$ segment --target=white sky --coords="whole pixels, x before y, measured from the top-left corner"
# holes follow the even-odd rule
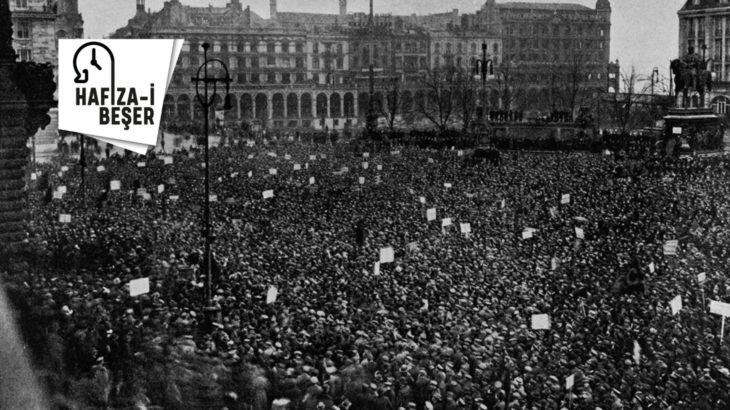
[[[612,33],[611,50],[612,60],[619,59],[623,70],[628,71],[634,65],[638,74],[649,75],[654,65],[660,68],[662,75],[668,75],[669,60],[678,56],[678,20],[676,12],[681,8],[686,0],[611,0],[612,8]],[[79,0],[79,7],[85,22],[85,35],[90,38],[97,38],[105,36],[116,29],[123,26],[135,13],[135,0]],[[483,5],[484,0],[374,0],[375,13],[410,14],[414,13],[423,14],[448,11],[455,8],[459,9],[460,13],[472,13]],[[332,13],[338,13],[338,0],[278,0],[279,11],[302,11]],[[242,0],[244,7],[250,4],[253,11],[265,18],[269,16],[269,0]],[[229,0],[180,0],[184,4],[203,6],[210,4],[216,6],[224,6]],[[369,0],[348,0],[348,11],[368,11]],[[595,7],[596,0],[530,0],[539,3],[557,2],[581,4],[590,7]],[[146,0],[146,7],[156,11],[161,8],[164,0]]]

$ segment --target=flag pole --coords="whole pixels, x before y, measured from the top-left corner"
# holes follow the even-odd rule
[[[720,340],[720,344],[722,345],[724,337],[725,318],[725,317],[723,314],[722,319],[721,325]]]

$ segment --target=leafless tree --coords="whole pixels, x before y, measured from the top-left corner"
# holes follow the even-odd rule
[[[400,78],[398,76],[394,76],[386,92],[386,104],[380,107],[380,115],[385,117],[389,128],[391,132],[394,130],[396,118],[401,115],[402,95]]]
[[[452,67],[445,67],[443,68],[434,68],[428,71],[421,81],[421,84],[426,96],[425,101],[416,101],[416,110],[437,127],[442,132],[446,130],[454,112],[455,107],[454,104],[455,85],[457,74],[457,70]]]
[[[474,117],[477,107],[478,91],[481,86],[481,81],[475,78],[471,70],[464,68],[458,68],[455,78],[455,105],[458,109],[458,115],[462,122],[462,129],[464,132],[468,131]]]

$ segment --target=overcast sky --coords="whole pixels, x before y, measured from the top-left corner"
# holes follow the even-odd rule
[[[665,76],[667,72],[670,58],[676,58],[678,51],[678,21],[676,13],[686,0],[612,0],[612,35],[611,50],[612,60],[619,59],[623,70],[629,71],[631,66],[635,66],[638,73],[649,75],[653,66],[658,66]],[[86,37],[97,38],[105,36],[126,23],[135,13],[135,0],[79,0],[79,7],[84,19]],[[447,11],[456,8],[462,13],[472,13],[483,5],[484,0],[374,0],[375,13],[410,14],[414,13],[423,14]],[[338,0],[278,0],[279,11],[302,11],[332,13],[338,13]],[[242,0],[244,6],[250,4],[253,11],[265,18],[269,17],[269,0]],[[229,0],[181,0],[182,4],[224,6]],[[348,0],[348,11],[367,11],[370,0]],[[595,8],[596,0],[531,0],[540,3],[558,2],[580,4]],[[164,0],[146,0],[146,7],[156,11],[161,8]]]

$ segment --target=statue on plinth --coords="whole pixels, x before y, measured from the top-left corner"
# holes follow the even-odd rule
[[[677,96],[682,95],[683,97],[682,108],[689,108],[689,100],[688,96],[691,91],[696,91],[699,95],[699,103],[697,108],[704,108],[705,93],[712,90],[712,79],[711,72],[707,69],[708,61],[696,53],[694,47],[690,46],[686,55],[680,59],[676,59],[672,61],[670,67],[674,76],[675,90]]]

